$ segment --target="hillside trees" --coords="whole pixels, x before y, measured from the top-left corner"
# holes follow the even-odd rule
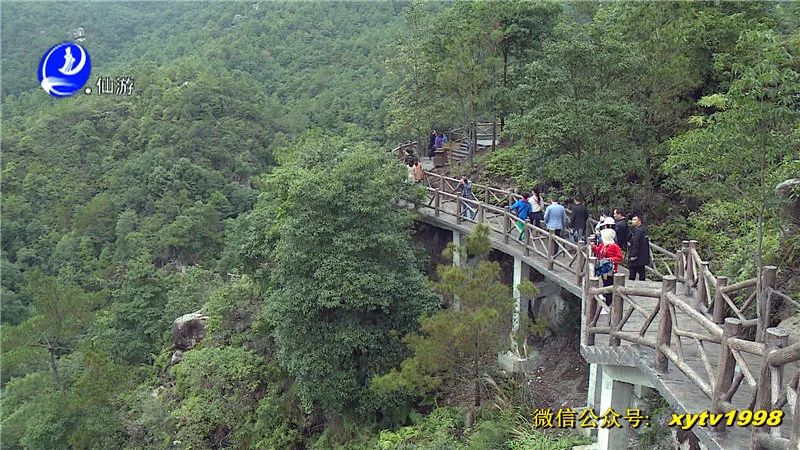
[[[432,126],[460,124],[464,127],[472,121],[503,115],[516,108],[515,98],[508,94],[515,81],[516,68],[541,47],[540,40],[550,32],[560,11],[556,4],[544,2],[458,2],[439,9],[422,2],[412,2],[406,10],[404,27],[397,44],[397,56],[388,61],[391,72],[398,84],[389,101],[391,122],[387,130],[392,136],[405,137],[412,136],[423,137]]]
[[[595,32],[590,25],[567,23],[558,26],[553,37],[544,44],[541,57],[528,64],[516,93],[523,99],[524,113],[512,116],[509,126],[510,133],[518,137],[523,145],[531,150],[525,157],[528,161],[530,171],[547,180],[556,180],[565,190],[582,194],[593,202],[608,202],[614,190],[612,183],[596,183],[601,178],[622,179],[634,158],[631,143],[628,138],[641,113],[640,109],[624,95],[623,89],[631,80],[631,73],[639,63],[639,55],[628,43]]]
[[[500,265],[495,261],[487,261],[486,257],[491,249],[487,226],[477,226],[467,238],[465,246],[459,247],[449,245],[444,254],[451,256],[457,251],[466,262],[465,266],[441,265],[436,268],[440,279],[435,285],[436,290],[450,299],[457,298],[459,306],[436,312],[421,318],[421,332],[409,334],[405,339],[414,352],[414,356],[403,362],[401,370],[374,379],[372,386],[377,392],[409,390],[422,398],[441,387],[448,392],[458,391],[462,386],[467,386],[469,401],[464,405],[468,411],[467,427],[471,426],[473,414],[484,397],[485,379],[496,368],[497,354],[509,346],[508,334],[511,328],[511,313],[512,305],[510,289],[499,281]]]
[[[691,117],[690,122],[696,127],[671,141],[672,153],[666,163],[666,168],[673,176],[681,192],[709,202],[699,212],[704,215],[711,209],[723,208],[736,216],[755,219],[755,230],[746,230],[750,242],[744,247],[748,255],[737,252],[745,262],[751,251],[755,258],[753,266],[743,262],[741,269],[761,273],[763,265],[765,228],[777,236],[777,204],[773,188],[781,181],[798,172],[797,148],[800,143],[799,129],[800,115],[796,107],[800,89],[800,76],[794,59],[778,36],[770,31],[752,30],[742,33],[733,52],[716,54],[715,67],[727,81],[726,91],[705,96],[698,101],[700,106],[708,109],[710,113]],[[771,239],[769,255],[774,252],[776,241]],[[760,323],[759,332],[763,332],[770,324]]]
[[[274,250],[271,277],[272,291],[265,303],[264,316],[273,327],[278,361],[293,376],[306,411],[318,406],[333,423],[341,423],[342,414],[352,414],[364,400],[369,378],[387,371],[406,355],[400,337],[416,328],[418,315],[437,307],[438,301],[425,287],[409,242],[408,228],[412,215],[399,204],[416,198],[416,186],[405,183],[406,173],[391,156],[366,143],[352,143],[339,138],[325,138],[307,142],[294,163],[276,172],[271,181],[278,188],[269,194],[276,200],[270,205],[278,214],[279,237]]]

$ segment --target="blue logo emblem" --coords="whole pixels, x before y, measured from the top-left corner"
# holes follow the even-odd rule
[[[84,48],[77,44],[70,42],[64,42],[51,48],[45,53],[40,62],[38,72],[38,78],[41,86],[47,93],[55,97],[67,97],[82,89],[89,78],[91,70],[91,64],[89,55]]]

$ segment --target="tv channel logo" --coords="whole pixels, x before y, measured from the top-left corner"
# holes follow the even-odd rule
[[[64,42],[50,48],[43,56],[39,64],[38,77],[40,84],[47,93],[55,97],[68,97],[81,90],[88,80],[91,72],[91,62],[88,52],[80,45],[70,42]]]

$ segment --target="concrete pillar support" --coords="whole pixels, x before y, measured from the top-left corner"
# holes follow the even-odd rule
[[[455,246],[459,247],[463,245],[461,232],[456,230],[452,230],[452,241]],[[453,260],[453,265],[457,266],[461,266],[462,264],[461,258],[459,252],[454,252],[452,262]]]
[[[452,232],[452,242],[457,248],[462,246],[464,244],[462,241],[463,237],[460,231],[454,230]],[[462,262],[460,253],[458,251],[454,251],[452,261],[454,266],[462,266],[463,262]],[[460,311],[461,307],[461,302],[458,296],[454,296],[453,301],[452,307],[454,311]]]
[[[624,415],[627,408],[630,408],[633,392],[633,384],[628,383],[616,380],[611,373],[603,373],[601,385],[602,387],[600,406],[597,410],[598,415],[602,417],[610,407],[619,414]],[[598,450],[611,450],[627,448],[628,442],[628,422],[620,418],[619,421],[623,428],[598,428]]]
[[[528,307],[527,302],[518,289],[519,284],[530,279],[530,267],[519,258],[515,256],[513,270],[513,289],[514,307],[512,319],[512,331],[516,339],[517,344],[521,350],[527,334]]]

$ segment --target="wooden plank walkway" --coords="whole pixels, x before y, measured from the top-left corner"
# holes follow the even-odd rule
[[[547,246],[554,241],[543,230],[535,236],[528,236],[523,240],[516,239],[516,228],[509,226],[508,213],[495,206],[482,202],[480,207],[474,202],[476,216],[458,217],[463,206],[453,194],[447,194],[440,181],[439,190],[429,186],[428,205],[416,205],[422,221],[441,228],[468,233],[480,222],[489,225],[492,245],[495,249],[518,258],[560,286],[583,300],[585,292],[578,274],[582,271],[582,258],[562,242],[558,246],[565,254],[553,258],[553,265],[548,259]],[[581,351],[588,363],[638,367],[677,413],[696,413],[712,410],[712,400],[681,370],[671,363],[667,372],[657,371],[655,348],[624,341],[615,346],[609,345],[610,334],[596,334],[594,345],[581,344]],[[669,348],[696,374],[709,386],[715,385],[722,346],[718,343],[695,339],[691,335],[708,336],[709,332],[691,315],[679,307],[672,310],[673,327],[689,336],[673,336]],[[656,342],[661,313],[656,314],[648,327],[644,327],[659,300],[652,297],[637,295],[624,295],[627,319],[620,330]],[[740,351],[737,356],[743,360],[736,367],[735,378],[742,378],[741,385],[729,401],[736,409],[751,409],[759,382],[762,363],[762,356]],[[746,448],[751,438],[751,428],[730,427],[724,435],[706,427],[697,427],[692,430],[703,443],[711,448],[733,449]],[[627,281],[625,287],[640,290],[660,291],[663,283],[654,281]],[[683,283],[679,283],[676,295],[688,305],[697,305],[696,296],[686,296]],[[783,380],[790,380],[798,369],[796,362],[784,366]],[[594,325],[598,328],[610,327],[611,314],[602,314]],[[783,409],[785,415],[784,424],[791,424],[791,407],[787,404]],[[583,335],[587,334],[587,325],[585,317],[582,321]],[[782,435],[787,438],[790,431],[784,430]],[[582,309],[586,308],[586,302],[582,301]],[[487,189],[486,199],[492,194]],[[746,373],[740,375],[743,366]]]

